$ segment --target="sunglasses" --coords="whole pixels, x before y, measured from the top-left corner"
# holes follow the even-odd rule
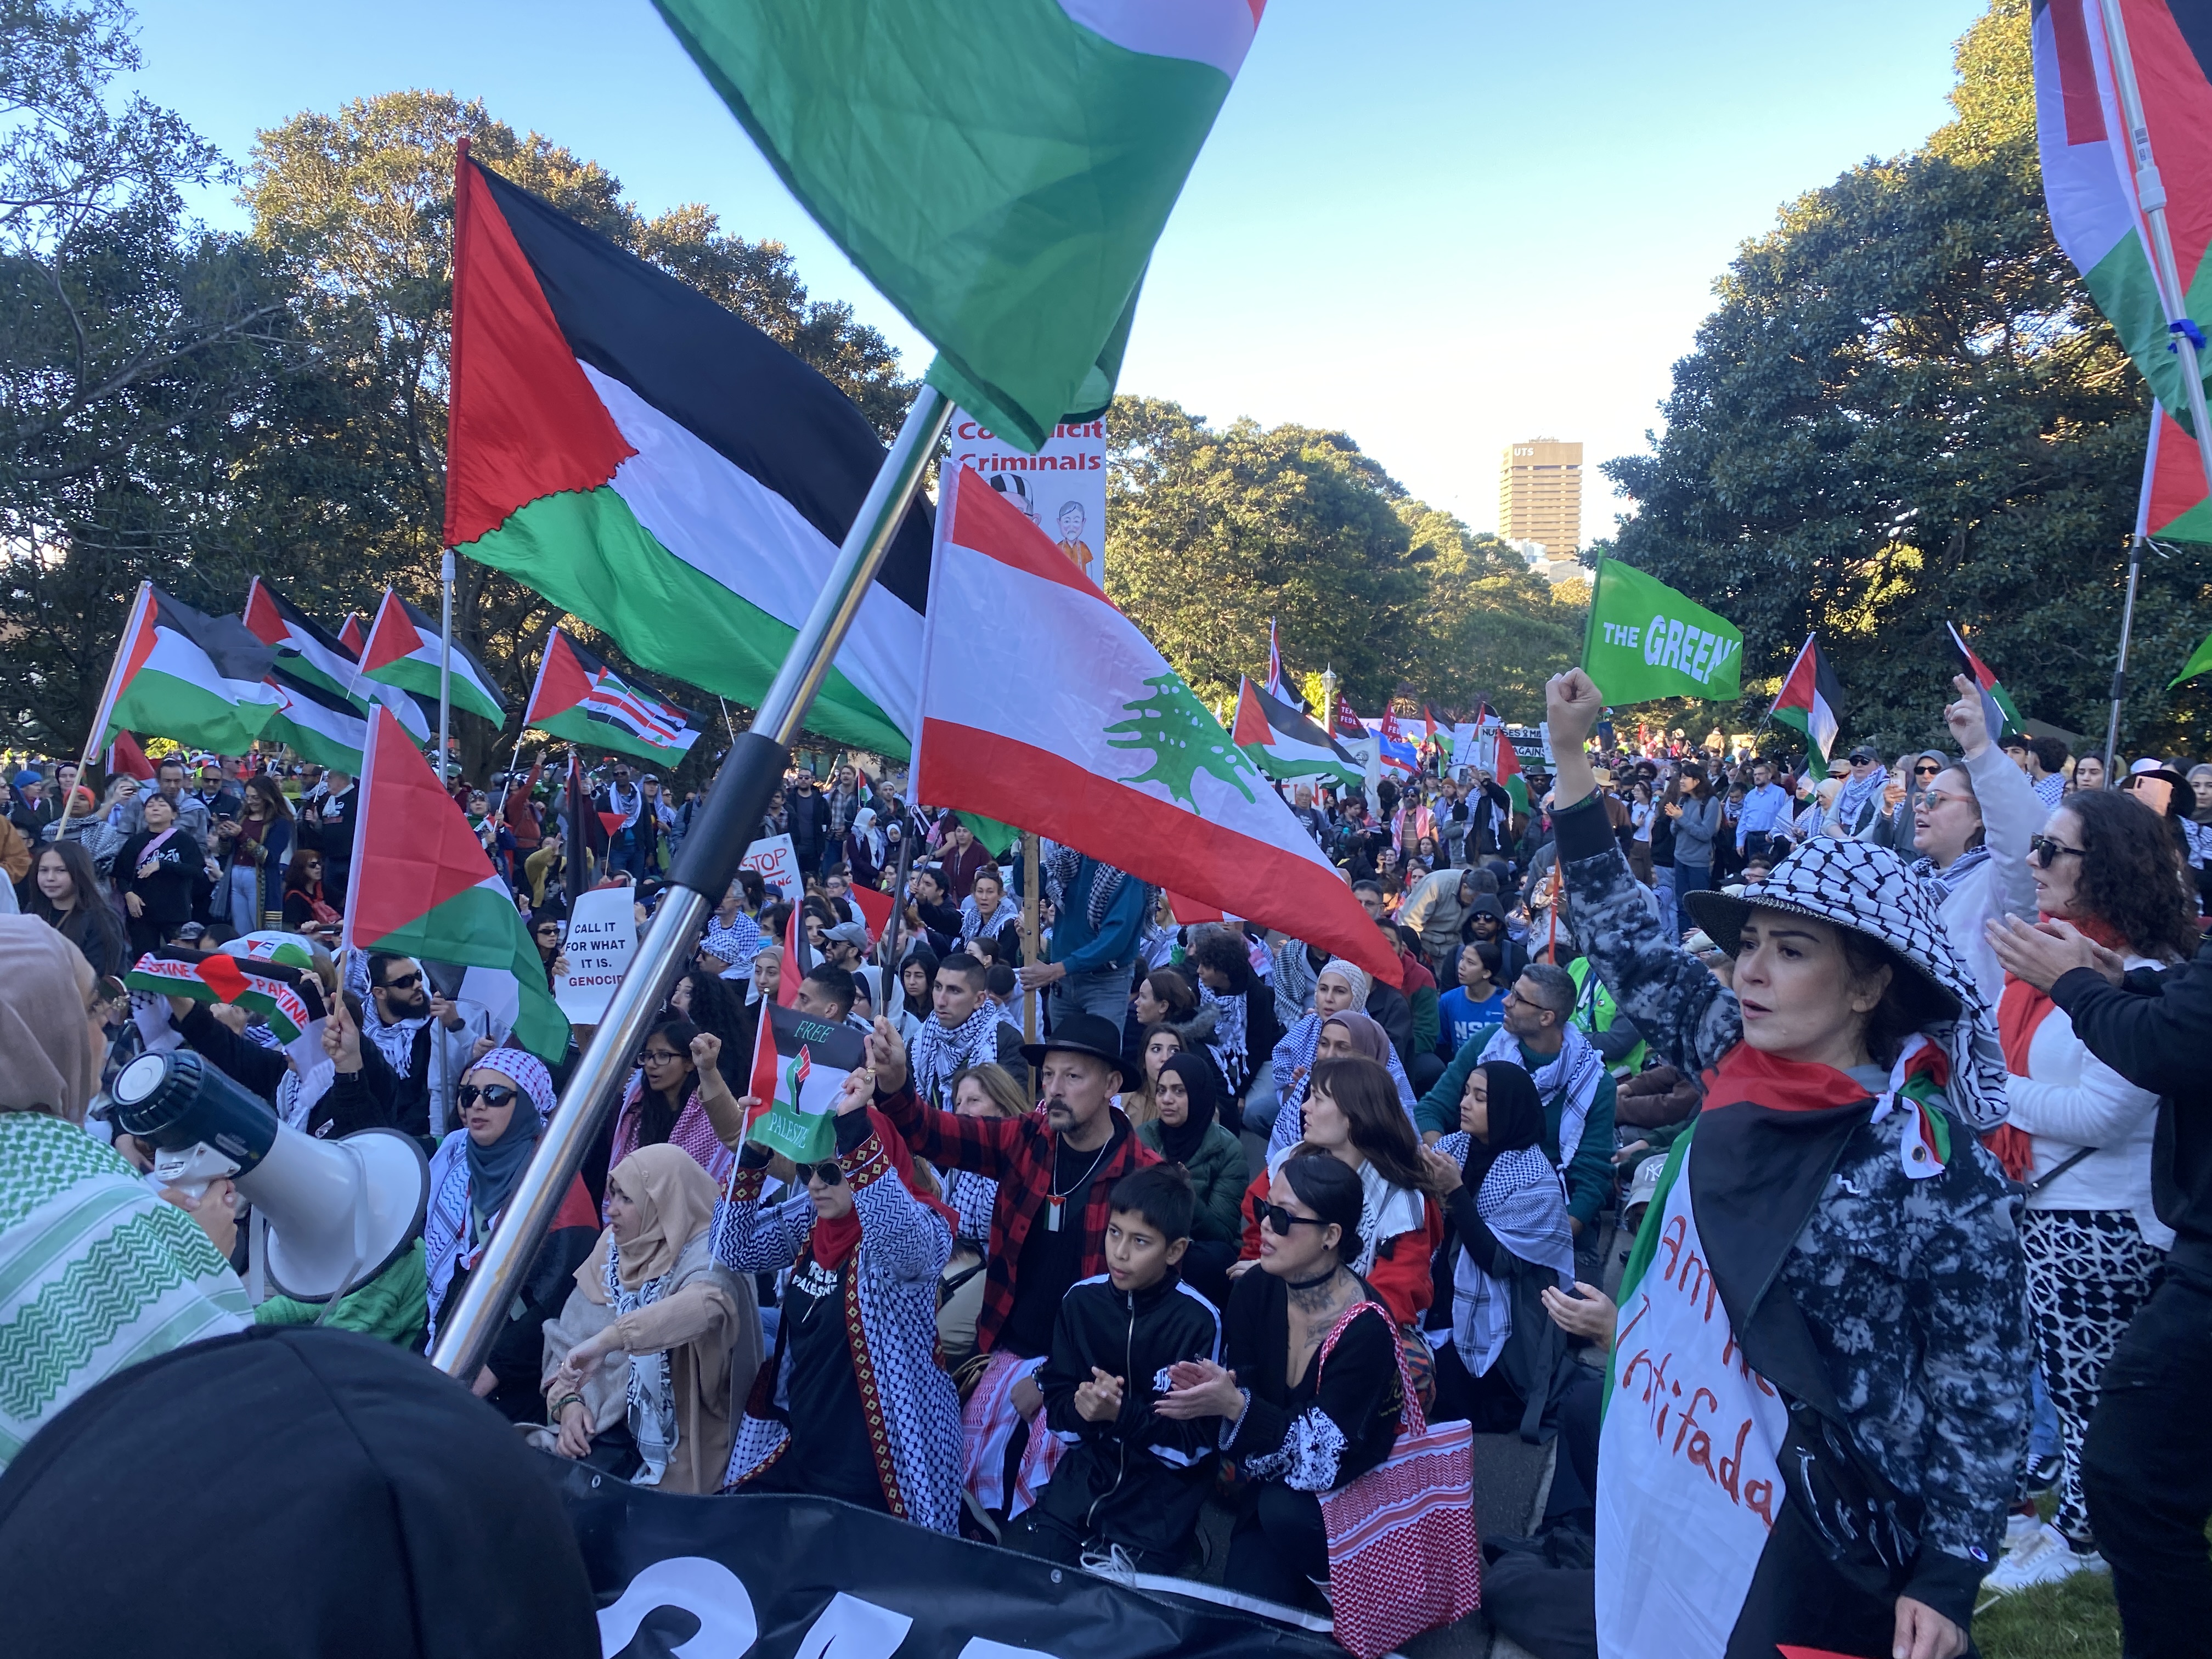
[[[386,981],[382,988],[389,990],[400,991],[411,990],[422,983],[422,974],[418,971],[393,977]]]
[[[2059,855],[2086,856],[2086,849],[2068,847],[2047,836],[2038,836],[2030,838],[2029,849],[2046,867]]]
[[[534,931],[540,936],[550,935],[558,936],[562,931],[561,924],[553,923],[541,926]]]
[[[1914,775],[1920,776],[1938,775],[1942,769],[1934,765],[1922,765],[1914,767]]]
[[[1261,1223],[1279,1236],[1287,1237],[1293,1225],[1308,1224],[1321,1227],[1332,1224],[1316,1218],[1297,1216],[1284,1206],[1266,1201],[1256,1201],[1255,1212]]]
[[[836,1160],[829,1160],[817,1164],[794,1164],[796,1178],[800,1184],[807,1184],[817,1178],[826,1186],[837,1186],[843,1181],[842,1168]]]
[[[466,1110],[480,1099],[489,1108],[495,1109],[510,1105],[520,1097],[520,1091],[513,1086],[503,1085],[479,1085],[463,1084],[456,1091],[456,1100],[461,1109]]]

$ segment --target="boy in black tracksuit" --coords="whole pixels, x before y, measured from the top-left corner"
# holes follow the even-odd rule
[[[1180,1422],[1156,1415],[1153,1403],[1167,1389],[1170,1365],[1203,1357],[1218,1363],[1221,1325],[1214,1307],[1182,1281],[1176,1267],[1188,1246],[1195,1196],[1181,1166],[1160,1164],[1133,1170],[1115,1184],[1105,1249],[1109,1272],[1072,1286],[1059,1311],[1050,1356],[1038,1375],[1046,1424],[1069,1445],[1035,1509],[1029,1532],[1009,1534],[1008,1543],[1027,1553],[1069,1565],[1115,1551],[1138,1571],[1172,1573],[1182,1568],[1212,1476],[1218,1419]]]

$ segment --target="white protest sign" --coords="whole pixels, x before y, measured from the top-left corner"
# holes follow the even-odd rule
[[[750,844],[740,864],[742,868],[757,871],[765,883],[780,888],[785,899],[795,902],[803,895],[804,883],[792,837],[787,833],[758,840]]]
[[[1025,455],[1000,439],[964,410],[955,409],[949,428],[949,455],[940,471],[971,466],[1050,537],[1091,580],[1103,587],[1106,489],[1106,432],[1103,420],[1060,424],[1036,455]]]
[[[599,1023],[614,991],[637,950],[634,890],[627,886],[589,890],[575,902],[562,949],[568,970],[556,979],[556,1002],[574,1024],[595,1025]]]

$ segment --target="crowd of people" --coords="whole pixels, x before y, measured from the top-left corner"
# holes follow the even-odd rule
[[[2212,1349],[2212,1133],[2192,1047],[2212,1025],[2212,970],[2195,962],[2212,879],[2212,766],[2148,756],[2114,770],[2051,738],[1995,738],[1969,682],[1929,688],[1953,745],[1891,756],[1859,744],[1825,776],[1800,753],[1597,744],[1597,694],[1577,672],[1549,688],[1550,775],[1524,763],[1525,803],[1488,768],[1435,756],[1368,790],[1287,786],[1285,799],[1375,922],[1398,981],[1235,916],[1186,927],[1158,889],[1072,847],[994,849],[975,821],[920,809],[856,763],[791,772],[760,833],[790,836],[800,880],[786,891],[745,871],[715,905],[471,1387],[546,1451],[667,1492],[815,1493],[1059,1563],[1115,1574],[1207,1575],[1249,1597],[1312,1609],[1389,1598],[1404,1564],[1348,1541],[1337,1504],[1425,1424],[1557,1445],[1546,1512],[1531,1535],[1485,1540],[1488,1614],[1539,1651],[1966,1653],[1978,1596],[2109,1571],[2135,1656],[2182,1655],[2212,1626],[2212,1456],[2184,1391]],[[337,951],[359,799],[355,779],[252,758],[173,756],[96,799],[66,764],[15,767],[0,842],[0,1034],[8,1285],[68,1286],[113,1254],[81,1200],[97,1193],[146,1261],[143,1304],[100,1316],[161,1339],[46,1341],[40,1397],[0,1413],[0,1462],[78,1396],[159,1346],[314,1317],[418,1352],[434,1340],[555,1113],[574,1052],[548,1066],[427,963]],[[433,1174],[420,1241],[331,1310],[245,1297],[246,1231],[228,1182],[192,1197],[150,1176],[151,1151],[103,1121],[101,1079],[142,1048],[188,1046],[308,1134],[387,1127],[422,1138]],[[696,804],[615,759],[579,820],[539,769],[455,790],[556,977],[571,893],[618,884],[650,917]],[[836,1109],[834,1152],[800,1167],[748,1136],[757,1023],[777,998],[866,1035]],[[218,951],[251,933],[323,1012],[320,1065],[241,1009],[126,990],[120,975],[147,951]],[[1225,1510],[1226,1555],[1207,1559],[1207,1506]]]

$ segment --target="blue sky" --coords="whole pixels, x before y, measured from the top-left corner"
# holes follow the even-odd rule
[[[1156,255],[1121,383],[1124,391],[1171,398],[1219,423],[1239,416],[1344,428],[1416,495],[1493,528],[1501,448],[1532,435],[1583,440],[1590,463],[1639,448],[1729,258],[1789,200],[1861,159],[1908,149],[1946,118],[1952,44],[1984,8],[1978,0],[1861,0],[1848,8],[1720,0],[1680,9],[1599,0],[1538,7],[1494,0],[1276,0]],[[847,299],[921,368],[928,348],[811,225],[642,0],[386,0],[374,7],[307,7],[264,0],[140,0],[144,89],[243,161],[256,131],[304,110],[410,86],[477,96],[518,130],[535,129],[610,167],[647,212],[703,201],[741,234],[786,241],[816,295]],[[1585,534],[1608,530],[1614,507],[1597,478],[1585,501]],[[216,198],[208,216],[242,225],[241,210]]]

